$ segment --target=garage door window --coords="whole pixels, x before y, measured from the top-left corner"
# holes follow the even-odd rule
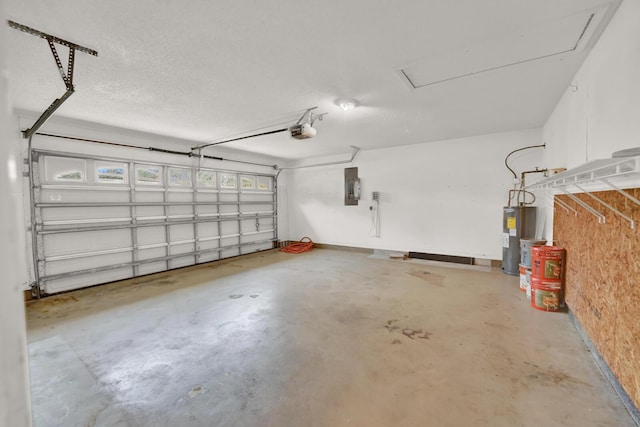
[[[234,174],[221,173],[220,176],[220,188],[225,189],[233,189],[233,190],[237,189],[237,176]]]
[[[47,156],[45,159],[45,172],[47,182],[71,182],[82,183],[86,182],[86,161],[83,159],[79,159],[59,157],[51,157]]]
[[[136,184],[151,185],[162,185],[162,178],[161,167],[157,166],[153,166],[137,165],[136,168]]]
[[[216,173],[212,171],[200,170],[197,177],[197,184],[199,187],[216,188],[217,186],[216,177],[217,179]]]
[[[127,165],[122,163],[109,163],[96,161],[94,164],[95,170],[95,183],[127,184],[128,169]]]
[[[269,177],[258,177],[257,180],[257,188],[258,190],[271,191],[272,189],[272,179]]]
[[[169,167],[169,185],[172,186],[187,187],[191,187],[192,183],[191,182],[191,170],[182,168],[177,168]]]
[[[251,190],[255,189],[255,185],[256,181],[255,177],[251,176],[243,176],[245,175],[241,176],[241,189],[244,190]]]

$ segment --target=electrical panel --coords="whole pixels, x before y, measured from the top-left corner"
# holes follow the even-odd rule
[[[344,169],[345,181],[345,197],[344,199],[345,205],[358,205],[358,201],[360,198],[361,187],[360,186],[360,180],[358,177],[358,167],[353,167]]]

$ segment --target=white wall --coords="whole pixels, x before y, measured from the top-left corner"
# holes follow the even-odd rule
[[[640,25],[640,2],[636,0],[624,0],[600,38],[575,76],[572,83],[577,89],[568,88],[545,125],[543,135],[548,147],[546,154],[549,160],[564,163],[569,169],[591,160],[610,157],[612,152],[627,148],[640,146]]]
[[[319,243],[405,251],[414,251],[496,259],[502,259],[502,207],[507,203],[507,193],[512,184],[512,176],[503,165],[504,158],[511,150],[541,143],[541,130],[527,130],[360,152],[353,164],[283,171],[287,185],[289,224],[289,235],[293,240],[306,236]],[[362,199],[358,206],[344,206],[344,167],[357,166],[362,185]],[[513,155],[513,166],[518,172],[540,166],[542,149],[535,149]],[[380,191],[381,238],[372,237],[370,208],[372,191]],[[349,152],[343,158],[349,159]]]
[[[20,185],[21,165],[20,147],[11,136],[11,130],[17,130],[12,124],[8,102],[8,79],[5,54],[5,47],[7,26],[3,24],[0,33],[0,93],[3,97],[0,101],[0,198],[0,243],[0,270],[2,277],[0,284],[0,425],[21,427],[31,425],[28,385],[28,374],[25,319],[22,288],[27,276],[24,245],[24,227]],[[3,3],[0,3],[0,24],[5,22]]]
[[[624,0],[597,43],[572,81],[573,87],[568,88],[543,128],[543,138],[546,143],[545,158],[549,167],[575,167],[592,160],[611,157],[612,153],[619,150],[640,146],[640,25],[640,0]],[[552,238],[552,229],[547,227],[547,240]],[[552,213],[548,208],[548,217],[550,222]]]

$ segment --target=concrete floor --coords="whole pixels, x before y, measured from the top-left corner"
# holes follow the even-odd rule
[[[83,290],[27,304],[34,426],[541,426],[631,426],[635,425],[596,366],[566,314],[531,310],[518,287],[518,278],[497,271],[483,272],[436,267],[416,261],[391,261],[368,258],[366,254],[324,249],[300,255],[269,252]]]

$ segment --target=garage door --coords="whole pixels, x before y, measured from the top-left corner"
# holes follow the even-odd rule
[[[34,255],[37,267],[36,285],[42,293],[49,294],[269,249],[277,239],[277,200],[275,176],[271,175],[125,160],[114,158],[86,157],[79,155],[36,150],[33,154],[33,211],[35,222]]]

